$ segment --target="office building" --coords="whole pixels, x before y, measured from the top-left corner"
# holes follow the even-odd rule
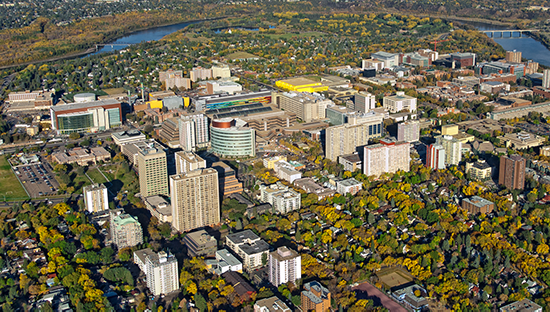
[[[225,93],[230,94],[232,95],[236,93],[240,93],[243,89],[242,85],[238,83],[231,81],[209,81],[207,82],[206,83],[206,94],[212,94]]]
[[[235,170],[223,161],[219,161],[212,164],[212,168],[218,172],[219,185],[220,197],[230,196],[231,194],[240,193],[243,191],[243,184],[237,179]]]
[[[470,198],[466,198],[462,200],[462,208],[469,212],[467,213],[476,214],[481,213],[486,214],[492,212],[494,209],[494,203],[478,196],[474,196]]]
[[[273,296],[265,299],[258,300],[254,305],[254,312],[292,312],[292,311],[287,305],[287,304],[277,297]]]
[[[153,252],[150,248],[134,252],[134,261],[146,275],[147,286],[153,295],[157,296],[170,293],[179,289],[179,273],[177,260],[174,255],[169,252],[161,251],[158,253]]]
[[[400,170],[407,172],[410,170],[410,143],[404,142],[397,142],[389,140],[381,140],[379,144],[368,145],[364,147],[364,161],[363,159],[364,173],[368,176],[379,176],[385,173],[394,173]]]
[[[161,149],[156,148],[150,145],[145,148],[139,150],[137,155],[138,165],[138,171],[140,186],[140,196],[145,197],[156,195],[162,195],[169,196],[167,166],[166,153]]]
[[[274,212],[286,214],[287,213],[295,210],[299,210],[301,206],[301,194],[290,187],[286,186],[279,182],[275,183],[268,186],[264,185],[260,185],[260,198],[263,203],[269,203],[272,205]]]
[[[338,157],[338,162],[344,166],[344,170],[347,171],[353,172],[356,170],[361,170],[362,166],[361,167],[362,164],[361,157],[356,153],[352,154],[344,155]]]
[[[156,195],[143,198],[146,207],[152,215],[150,216],[157,218],[159,222],[172,223],[172,215],[171,206],[163,197]]]
[[[491,166],[486,163],[485,160],[479,159],[475,162],[470,163],[470,162],[466,163],[465,173],[470,175],[470,178],[479,181],[491,178],[492,174],[492,170]]]
[[[269,252],[270,246],[258,236],[250,230],[247,230],[231,234],[226,236],[226,246],[238,255],[242,260],[244,268],[249,271],[267,265],[267,261],[269,256]],[[262,258],[263,253],[265,255],[266,263],[263,263]]]
[[[176,148],[180,147],[179,133],[180,133],[179,127],[179,123],[178,118],[169,118],[164,121],[161,126],[159,133],[159,135],[163,142],[165,142],[168,146],[172,148]]]
[[[215,254],[217,250],[217,239],[210,235],[204,230],[200,230],[193,232],[189,233],[183,238],[183,242],[187,249],[187,254],[190,258],[194,257],[198,257],[205,256],[207,257]]]
[[[441,131],[442,135],[448,135],[453,136],[458,134],[459,132],[459,130],[458,125],[452,124],[448,125],[444,125],[441,127]]]
[[[114,100],[101,100],[96,101],[53,106],[50,108],[50,112],[52,129],[57,131],[58,134],[69,134],[73,132],[94,132],[112,129],[122,124],[122,119],[121,102]]]
[[[499,184],[504,186],[509,189],[518,189],[522,190],[524,188],[525,178],[525,174],[526,160],[522,157],[518,155],[507,156],[505,155],[500,158],[499,180]]]
[[[550,69],[544,69],[543,71],[542,86],[543,88],[548,89],[550,88]]]
[[[330,105],[334,104],[332,101],[317,93],[298,92],[292,91],[290,92],[278,93],[274,93],[273,98],[273,103],[275,103],[279,109],[295,114],[297,118],[298,118],[305,122],[310,122],[314,120],[324,119],[326,116],[326,108]]]
[[[52,160],[60,164],[67,164],[76,163],[81,166],[87,166],[91,164],[96,164],[101,161],[106,161],[111,159],[111,154],[106,150],[102,147],[96,147],[89,149],[79,147],[63,152],[51,153]]]
[[[511,303],[500,308],[499,312],[542,312],[543,308],[539,305],[528,299],[522,299],[522,300]]]
[[[333,126],[326,129],[325,136],[325,157],[333,161],[337,161],[339,156],[355,153],[358,146],[359,147],[368,144],[369,139],[381,137],[382,136],[384,127],[383,122],[383,114],[379,114],[372,111],[368,113],[358,115],[348,119],[349,123],[337,126]]]
[[[175,153],[176,172],[177,174],[182,173],[186,173],[198,169],[206,168],[206,161],[198,155],[196,153],[192,152],[181,151]]]
[[[440,170],[445,169],[446,165],[445,162],[446,160],[445,151],[444,147],[440,144],[432,144],[427,147],[426,161],[426,167],[430,168],[434,170]]]
[[[384,62],[384,68],[389,68],[394,67],[399,65],[399,54],[389,53],[387,52],[381,51],[379,52],[373,53],[371,56],[372,59],[377,60]]]
[[[140,141],[144,141],[146,138],[145,134],[136,129],[137,130],[133,130],[117,132],[111,134],[111,138],[112,138],[114,143],[120,147],[123,145],[133,143]]]
[[[22,92],[10,92],[8,95],[8,99],[10,111],[34,110],[37,109],[48,109],[55,104],[55,94],[51,92],[45,91],[31,91],[27,90]],[[95,101],[95,93],[93,99]],[[77,94],[75,98],[79,95]]]
[[[218,185],[218,172],[210,167],[206,169],[198,169],[185,173],[177,174],[170,177],[170,187],[172,206],[172,227],[179,232],[184,232],[199,228],[216,224],[220,222],[220,205]]]
[[[153,139],[145,140],[128,143],[121,146],[121,151],[128,159],[131,164],[137,168],[139,168],[139,164],[138,157],[140,151],[145,149],[149,149],[153,148],[159,150],[163,150],[164,148],[162,145]]]
[[[417,106],[417,99],[413,97],[405,95],[405,93],[401,91],[397,91],[395,95],[391,96],[387,96],[383,98],[383,108],[391,113],[397,113],[406,110],[411,113],[416,112]]]
[[[338,181],[336,182],[337,192],[344,195],[350,193],[353,195],[357,194],[362,188],[363,184],[364,183],[360,182],[353,178],[349,178],[349,179]]]
[[[220,275],[226,272],[237,272],[242,273],[243,269],[242,262],[240,261],[228,251],[226,249],[222,249],[215,252],[215,260],[210,259],[206,259],[205,262],[208,271],[215,274]]]
[[[352,107],[348,107],[354,110],[359,112],[366,113],[376,108],[376,100],[375,96],[369,93],[361,92],[354,95],[354,100],[352,103]]]
[[[199,66],[200,67],[194,67],[190,72],[190,77],[191,81],[196,82],[200,80],[205,80],[212,79],[212,70],[210,69],[203,68]]]
[[[445,165],[458,165],[462,158],[462,142],[458,140],[451,136],[445,135],[437,138],[435,143],[442,145],[445,150]]]
[[[521,63],[522,59],[522,53],[523,52],[514,50],[512,51],[506,51],[506,56],[505,58],[507,62],[512,63]]]
[[[102,184],[92,184],[94,185],[85,186],[83,189],[84,202],[87,210],[90,213],[94,213],[106,210],[109,210],[109,204],[107,190],[106,186]]]
[[[304,92],[310,93],[327,91],[329,86],[324,86],[321,82],[317,82],[306,78],[291,78],[289,79],[281,80],[277,81],[275,85],[279,88],[287,91]]]
[[[304,289],[301,293],[301,307],[302,311],[306,311],[325,312],[330,309],[331,305],[331,294],[329,290],[317,281],[313,281],[308,283],[304,284]]]
[[[269,280],[275,287],[290,282],[294,283],[301,278],[301,256],[295,251],[283,246],[274,251],[269,254]]]
[[[457,68],[462,68],[470,66],[475,66],[476,62],[476,54],[474,53],[465,53],[458,52],[454,53],[450,53],[450,60],[451,62],[455,62],[455,66],[458,65]]]
[[[128,247],[132,247],[143,243],[143,233],[141,225],[136,217],[130,215],[126,213],[125,214],[123,209],[109,210],[110,222],[110,227],[111,241],[119,250]]]
[[[203,114],[195,114],[193,115],[183,115],[179,120],[179,133],[180,147],[185,151],[194,151],[198,147],[207,147],[209,140],[209,121],[207,116]]]
[[[246,122],[240,119],[235,118],[223,118],[225,119],[213,120],[211,126],[211,152],[221,157],[233,158],[254,157],[256,151],[255,134],[255,130],[247,126]]]
[[[406,121],[398,124],[397,127],[397,140],[400,141],[411,142],[415,142],[419,141],[420,129],[419,122],[415,120],[409,120],[411,121]]]

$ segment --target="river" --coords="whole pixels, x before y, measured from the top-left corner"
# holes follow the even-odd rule
[[[498,37],[492,38],[495,42],[502,46],[506,51],[514,50],[521,51],[523,58],[532,60],[546,66],[550,66],[550,52],[543,44],[532,38],[526,35],[519,37],[519,33],[515,33],[513,38],[510,38],[510,33],[505,33],[503,38]],[[495,30],[510,29],[510,27],[477,22],[465,22],[461,21],[461,22],[472,26],[481,31],[486,30]]]
[[[165,36],[182,29],[189,25],[198,22],[187,22],[183,23],[157,27],[144,30],[138,31],[114,41],[101,48],[96,52],[86,55],[88,56],[97,54],[105,52],[110,52],[122,50],[132,44],[136,44],[149,41],[155,41],[159,40]],[[112,46],[109,44],[113,44]]]

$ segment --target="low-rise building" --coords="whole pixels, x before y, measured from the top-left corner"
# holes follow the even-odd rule
[[[172,213],[171,206],[163,197],[156,195],[144,198],[144,200],[146,207],[150,212],[152,216],[156,218],[161,222],[172,223]]]
[[[468,213],[476,214],[481,213],[486,214],[492,212],[494,209],[494,203],[478,196],[474,196],[470,198],[466,198],[462,200],[462,208],[468,211]]]
[[[506,145],[506,147],[512,148],[517,150],[526,149],[539,146],[543,144],[546,138],[524,131],[517,133],[508,133],[503,136],[497,138]]]
[[[116,145],[121,146],[125,144],[132,143],[145,140],[146,138],[145,134],[144,134],[138,130],[128,130],[130,131],[126,131],[116,132],[111,134],[111,137]]]
[[[357,180],[353,178],[349,178],[349,179],[338,181],[336,183],[337,188],[337,192],[344,195],[350,193],[354,195],[359,192],[362,188],[363,183],[358,181]]]
[[[274,211],[278,213],[288,213],[288,212],[300,209],[301,205],[301,194],[289,187],[277,182],[276,184],[268,185],[270,186],[262,185],[260,187],[260,197],[262,202],[269,203],[273,206]]]
[[[222,249],[215,252],[215,260],[211,259],[208,259],[205,261],[207,269],[211,272],[215,274],[220,275],[224,273],[229,271],[242,273],[243,269],[242,263],[226,249]]]
[[[313,281],[308,283],[304,284],[304,289],[301,293],[301,305],[302,311],[306,311],[325,312],[330,309],[331,305],[331,294],[329,290],[317,281]]]
[[[98,147],[87,149],[79,147],[73,149],[66,152],[60,152],[51,154],[52,160],[60,164],[67,164],[76,163],[81,166],[87,166],[91,163],[96,164],[101,161],[105,161],[111,159],[111,154],[102,147]]]
[[[204,230],[201,230],[189,233],[184,237],[183,242],[187,248],[187,253],[189,257],[210,256],[216,253],[217,247],[217,241],[214,237],[210,235]]]
[[[466,166],[465,171],[467,175],[469,173],[471,178],[475,180],[484,180],[492,177],[492,170],[491,166],[486,163],[485,160],[479,159],[475,162],[470,163],[466,163]]]
[[[222,274],[222,276],[228,284],[232,285],[236,294],[238,295],[241,300],[241,302],[250,301],[256,292],[254,288],[237,272],[230,271]]]
[[[391,113],[397,113],[403,110],[407,110],[411,113],[416,112],[417,104],[417,99],[413,97],[405,95],[405,92],[397,91],[396,95],[384,97],[383,100],[383,108]]]
[[[542,312],[543,310],[541,306],[528,299],[522,299],[522,300],[511,303],[500,308],[500,312]]]
[[[411,310],[415,312],[423,311],[427,308],[429,303],[425,296],[427,296],[427,291],[418,285],[412,285],[392,292],[392,296],[399,302],[404,305]]]
[[[226,246],[238,255],[242,259],[243,267],[249,271],[259,267],[265,266],[267,263],[270,246],[251,230],[245,230],[237,233],[229,234],[226,238]],[[265,264],[263,258],[265,258]],[[265,256],[261,255],[265,254]]]
[[[290,312],[292,311],[282,300],[275,296],[256,301],[254,305],[254,312]]]
[[[300,171],[295,170],[295,167],[290,164],[289,162],[284,161],[280,161],[276,162],[274,166],[274,170],[277,176],[278,177],[282,180],[289,181],[287,182],[293,183],[296,179],[300,179],[302,176]]]
[[[361,170],[362,164],[362,162],[360,156],[356,153],[352,154],[350,154],[339,156],[338,161],[339,159],[339,163],[343,165],[345,171],[355,172],[357,170]]]
[[[263,164],[265,168],[270,169],[274,169],[275,163],[279,161],[287,161],[287,157],[283,155],[277,155],[279,156],[275,156],[263,159]]]
[[[298,179],[294,181],[294,185],[302,189],[308,193],[313,193],[313,194],[317,195],[318,199],[320,200],[327,197],[333,196],[336,192],[330,189],[326,188],[325,188],[316,183],[315,182],[312,178],[301,178],[303,179]]]

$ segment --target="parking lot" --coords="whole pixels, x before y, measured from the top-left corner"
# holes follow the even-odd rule
[[[29,194],[31,198],[49,196],[57,194],[59,186],[58,182],[55,179],[52,169],[48,164],[34,163],[35,164],[21,165],[14,168],[15,173]]]

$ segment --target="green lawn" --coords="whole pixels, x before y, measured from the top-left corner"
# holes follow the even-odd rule
[[[98,168],[93,168],[95,169],[89,169],[91,170],[87,171],[88,176],[95,182],[93,183],[103,183],[107,182],[103,175],[96,169]]]
[[[7,160],[6,156],[0,156],[0,200],[3,200],[5,195],[6,200],[21,200],[29,198],[27,194],[23,188],[15,175],[11,170],[10,166]]]

